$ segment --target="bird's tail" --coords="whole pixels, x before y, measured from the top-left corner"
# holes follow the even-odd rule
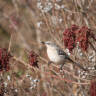
[[[73,60],[69,58],[67,59],[73,63],[73,64],[77,66],[81,69],[85,71],[89,71],[89,70],[85,68],[81,65],[80,64],[73,61]]]

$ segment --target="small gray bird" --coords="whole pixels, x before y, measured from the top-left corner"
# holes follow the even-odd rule
[[[63,65],[68,61],[69,61],[73,64],[84,70],[85,71],[89,71],[86,69],[78,63],[75,62],[63,51],[59,46],[54,43],[50,41],[44,42],[42,41],[41,43],[45,45],[47,48],[47,54],[50,60],[50,62],[57,63],[57,64],[61,64],[60,70],[61,68],[62,70]]]

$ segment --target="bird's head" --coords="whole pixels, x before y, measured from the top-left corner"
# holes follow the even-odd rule
[[[44,44],[47,48],[51,47],[55,48],[53,47],[57,47],[58,46],[54,43],[50,41],[43,42],[43,41],[40,43]]]

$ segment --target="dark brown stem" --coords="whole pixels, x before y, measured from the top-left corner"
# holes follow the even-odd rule
[[[89,43],[95,52],[96,52],[96,50],[92,43],[90,41],[87,43]]]

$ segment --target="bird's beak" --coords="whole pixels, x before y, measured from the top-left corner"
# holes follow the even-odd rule
[[[45,42],[43,41],[41,41],[41,44],[45,44]]]

